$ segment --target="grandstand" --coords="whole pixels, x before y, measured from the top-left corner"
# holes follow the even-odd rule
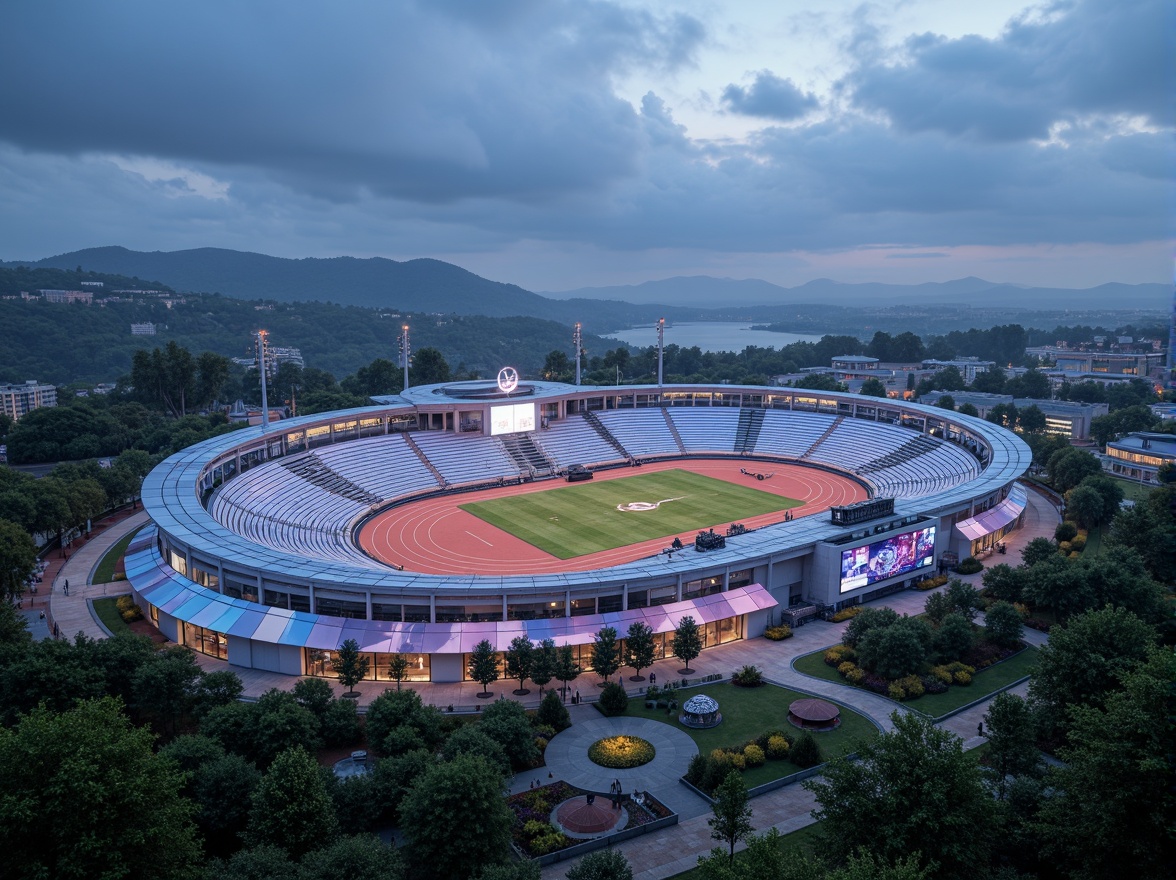
[[[586,621],[598,612],[671,602],[685,614],[706,590],[692,585],[716,581],[742,612],[721,625],[743,638],[759,635],[772,607],[802,600],[832,607],[903,586],[915,573],[864,586],[847,586],[839,569],[843,552],[919,528],[935,528],[935,552],[966,556],[1015,527],[1026,501],[1013,483],[1029,465],[1029,451],[1014,435],[987,422],[935,408],[845,394],[729,386],[602,388],[532,382],[512,394],[510,407],[543,406],[543,424],[536,429],[495,435],[478,431],[424,430],[425,425],[491,424],[500,399],[483,382],[419,388],[364,408],[310,416],[237,432],[197,444],[162,463],[146,480],[142,497],[153,522],[128,569],[134,589],[168,637],[183,642],[199,603],[231,603],[238,622],[227,631],[230,660],[258,668],[305,674],[322,651],[332,652],[358,617],[389,646],[417,634],[436,649],[426,652],[434,680],[460,680],[465,644],[446,621],[482,621],[498,643],[524,632],[540,637],[547,620]],[[894,514],[855,532],[814,514],[757,528],[707,552],[644,556],[584,569],[554,564],[549,573],[505,574],[432,575],[375,560],[361,550],[355,535],[371,516],[394,507],[411,513],[427,500],[434,512],[447,496],[552,478],[576,463],[598,471],[646,463],[727,461],[750,472],[826,474],[867,487],[871,496],[895,498]],[[431,417],[441,409],[453,414],[440,421]]]

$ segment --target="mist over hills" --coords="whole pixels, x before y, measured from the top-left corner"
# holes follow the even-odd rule
[[[267,299],[281,302],[320,301],[382,309],[495,317],[526,316],[571,323],[581,319],[600,333],[665,317],[677,321],[735,320],[768,321],[787,319],[794,306],[852,309],[903,306],[957,306],[964,309],[1031,310],[1055,313],[1119,310],[1167,310],[1171,294],[1167,284],[1107,284],[1080,290],[996,283],[973,277],[914,285],[839,282],[821,278],[790,289],[759,279],[742,280],[704,276],[676,277],[630,285],[585,288],[539,294],[513,284],[489,280],[448,262],[432,259],[396,260],[346,257],[289,259],[219,248],[163,252],[140,252],[121,247],[97,247],[33,261],[14,261],[0,265],[90,271],[157,280],[179,291],[214,293],[245,299]]]
[[[823,303],[842,306],[961,305],[1046,310],[1071,309],[1164,309],[1171,290],[1164,284],[1106,284],[1086,289],[1049,288],[990,282],[981,278],[967,277],[946,282],[930,282],[914,285],[876,283],[843,283],[828,279],[817,279],[796,287],[788,288],[758,279],[735,279],[706,276],[689,276],[663,279],[632,285],[582,288],[558,292],[543,291],[547,297],[622,300],[635,304],[672,302],[680,306],[715,307],[718,302],[728,307],[778,306]]]

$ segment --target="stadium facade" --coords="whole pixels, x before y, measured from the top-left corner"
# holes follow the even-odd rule
[[[700,624],[707,646],[759,635],[790,608],[806,604],[835,609],[904,588],[952,561],[990,547],[1021,522],[1027,495],[1017,480],[1031,464],[1030,449],[1015,435],[981,419],[907,402],[803,389],[729,385],[585,386],[519,381],[508,373],[506,383],[472,382],[416,387],[364,407],[292,419],[233,432],[189,447],[160,464],[144,481],[142,501],[153,522],[133,540],[125,566],[136,598],[165,637],[240,666],[288,674],[330,675],[338,646],[353,638],[372,661],[376,679],[386,678],[389,654],[410,655],[409,680],[462,681],[469,653],[484,638],[503,651],[517,635],[572,645],[585,666],[593,635],[606,624],[623,633],[633,621],[645,621],[658,636],[658,655],[668,655],[674,627],[687,614]],[[853,479],[873,499],[855,507],[792,519],[729,537],[720,549],[657,554],[594,570],[505,575],[421,573],[380,562],[361,551],[356,536],[366,521],[392,507],[516,481],[555,479],[573,465],[602,468],[691,459],[739,459],[753,475],[759,462],[813,468]]]

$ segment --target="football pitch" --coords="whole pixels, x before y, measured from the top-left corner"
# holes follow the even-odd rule
[[[697,531],[754,516],[799,507],[803,502],[679,469],[673,469],[607,481],[573,484],[550,490],[460,505],[461,509],[558,558],[566,559],[653,539],[680,535],[684,541],[691,540]]]

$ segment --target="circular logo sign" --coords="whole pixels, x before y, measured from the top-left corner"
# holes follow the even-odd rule
[[[519,384],[519,376],[517,370],[512,367],[504,367],[499,371],[497,379],[497,384],[500,391],[507,394],[511,393],[516,390]]]

